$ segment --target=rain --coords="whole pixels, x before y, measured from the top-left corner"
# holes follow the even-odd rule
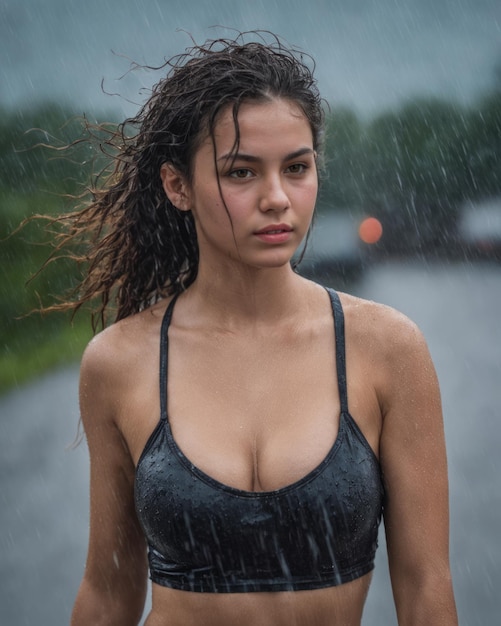
[[[67,623],[84,567],[88,532],[88,462],[85,442],[71,446],[78,434],[78,358],[91,333],[89,321],[78,315],[72,327],[62,315],[22,316],[70,287],[76,278],[69,264],[50,266],[25,289],[24,284],[47,257],[47,248],[32,246],[41,235],[41,225],[29,224],[21,234],[4,239],[26,216],[67,208],[60,194],[75,193],[95,155],[77,146],[69,161],[32,145],[41,144],[65,145],[81,132],[74,116],[112,122],[134,114],[159,76],[151,68],[196,42],[245,30],[270,30],[314,57],[320,91],[329,104],[326,169],[315,227],[299,270],[329,286],[396,307],[420,325],[429,345],[441,385],[450,477],[451,563],[460,623],[475,626],[498,623],[500,613],[501,549],[499,522],[501,511],[500,403],[501,347],[501,5],[498,0],[312,0],[308,3],[291,0],[191,0],[86,0],[0,0],[0,265],[0,324],[3,328],[0,349],[0,582],[0,624],[44,626]],[[363,626],[396,625],[382,526],[376,568],[364,613]]]

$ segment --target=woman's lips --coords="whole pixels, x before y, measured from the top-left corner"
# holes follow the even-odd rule
[[[281,243],[287,242],[290,238],[293,230],[289,225],[283,224],[276,225],[271,225],[261,229],[254,234],[262,241],[266,243],[276,244]]]

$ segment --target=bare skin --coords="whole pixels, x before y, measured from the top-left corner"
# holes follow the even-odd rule
[[[196,282],[178,298],[169,330],[169,417],[176,443],[196,466],[219,481],[244,490],[269,491],[299,480],[323,460],[337,436],[340,406],[335,371],[335,343],[331,306],[325,289],[292,273],[288,260],[312,214],[315,192],[310,170],[314,168],[311,133],[305,119],[288,103],[280,102],[253,106],[241,118],[242,153],[259,156],[260,163],[242,161],[237,176],[230,175],[222,184],[235,231],[227,237],[218,225],[225,208],[207,202],[211,192],[202,176],[189,188],[171,167],[162,168],[162,181],[177,208],[194,211],[200,245],[200,268]],[[448,518],[446,462],[439,392],[434,370],[423,336],[411,321],[389,308],[340,293],[345,314],[349,410],[382,464],[387,492],[385,519],[390,565],[399,624],[403,626],[457,625],[448,561]],[[88,562],[73,614],[72,625],[136,625],[143,609],[147,574],[145,542],[133,509],[134,468],[159,418],[158,368],[160,323],[168,302],[162,302],[114,325],[90,342],[81,369],[81,409],[91,457],[91,523]],[[359,626],[370,580],[369,575],[339,587],[297,592],[233,594],[197,594],[153,585],[152,609],[146,626],[256,626]],[[292,223],[295,229],[290,241],[281,246],[264,246],[253,235],[265,217],[271,223]],[[225,130],[224,117],[220,127],[218,155],[233,141],[230,124]],[[196,158],[199,173],[212,166],[213,157],[202,145]],[[305,149],[305,171],[290,162],[289,155]],[[290,127],[279,127],[283,118]],[[298,197],[302,208],[294,210]]]

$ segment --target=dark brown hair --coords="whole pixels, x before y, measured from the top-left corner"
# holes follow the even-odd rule
[[[150,97],[135,117],[126,120],[108,134],[101,147],[113,157],[103,184],[92,190],[92,199],[81,209],[57,218],[65,230],[55,245],[56,256],[69,246],[84,242],[84,253],[73,257],[86,265],[86,273],[72,300],[56,307],[77,309],[85,303],[98,301],[94,315],[94,327],[106,324],[112,310],[112,319],[118,320],[137,312],[166,296],[183,290],[196,279],[198,265],[198,248],[193,215],[189,212],[179,211],[170,203],[162,187],[159,173],[162,163],[169,162],[190,181],[192,177],[193,157],[202,140],[213,135],[219,114],[228,106],[232,106],[238,144],[238,111],[241,103],[279,97],[289,99],[300,106],[311,127],[315,151],[321,152],[324,117],[321,100],[313,74],[314,65],[311,58],[285,45],[274,35],[257,32],[240,34],[236,39],[217,39],[193,46],[155,70],[168,69],[167,75],[154,86]]]

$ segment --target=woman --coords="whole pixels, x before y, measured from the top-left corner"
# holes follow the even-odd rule
[[[91,458],[91,514],[88,559],[72,615],[72,625],[134,625],[140,620],[145,600],[148,560],[152,585],[152,607],[147,626],[231,625],[359,626],[373,568],[379,522],[383,511],[394,595],[399,625],[457,624],[448,559],[447,473],[439,393],[434,369],[423,338],[414,324],[393,309],[325,289],[299,276],[290,261],[309,231],[316,201],[323,118],[321,102],[311,73],[301,57],[277,42],[211,41],[178,57],[141,112],[122,128],[139,127],[132,139],[123,138],[109,185],[74,220],[74,234],[93,233],[89,273],[82,287],[79,304],[100,295],[102,317],[114,300],[117,319],[88,345],[81,367],[81,412]]]

